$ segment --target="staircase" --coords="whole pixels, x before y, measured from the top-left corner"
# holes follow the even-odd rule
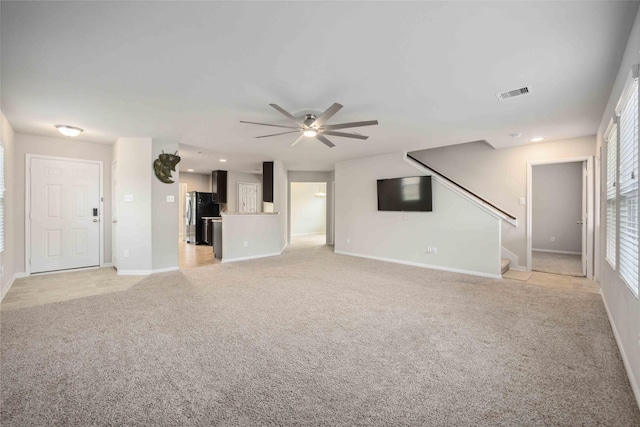
[[[510,264],[510,260],[505,258],[502,258],[501,261],[501,274],[502,274],[506,273],[509,269]]]

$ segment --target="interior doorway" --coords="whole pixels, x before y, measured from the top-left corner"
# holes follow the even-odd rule
[[[591,157],[531,163],[528,169],[528,211],[527,220],[528,242],[527,265],[529,270],[572,276],[593,277],[593,172]]]
[[[298,240],[303,240],[323,245],[326,244],[327,218],[327,184],[324,182],[292,182],[290,185],[290,206],[291,241]]]

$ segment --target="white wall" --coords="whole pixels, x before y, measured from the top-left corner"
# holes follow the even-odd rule
[[[433,212],[382,212],[377,210],[377,179],[424,175],[419,171],[402,160],[402,153],[396,153],[336,163],[335,176],[336,183],[335,252],[396,261],[423,266],[489,276],[500,276],[500,220],[440,183],[436,179],[432,180]],[[427,247],[437,247],[437,253],[426,253]]]
[[[411,155],[508,212],[518,217],[518,227],[513,226],[504,221],[502,227],[502,245],[518,257],[520,266],[525,269],[527,260],[526,219],[526,206],[518,203],[518,198],[526,198],[526,190],[527,162],[572,158],[580,156],[595,155],[596,149],[595,135],[580,138],[544,143],[531,143],[512,148],[495,150],[484,142],[476,142],[413,152]]]
[[[326,240],[327,244],[333,244],[334,239],[333,226],[334,213],[332,210],[334,199],[333,183],[334,179],[334,171],[322,172],[324,171],[288,171],[288,175],[289,183],[298,182],[304,182],[325,183],[327,191],[326,218]],[[288,235],[291,236],[291,221],[288,222]],[[290,197],[289,198],[288,207],[290,212],[291,208]]]
[[[190,173],[179,170],[179,183],[187,183],[187,191],[211,192],[211,175],[209,174]],[[180,166],[178,163],[178,169]]]
[[[182,217],[179,211],[179,195],[178,172],[171,171],[174,183],[168,184],[161,181],[156,177],[152,166],[149,166],[149,176],[151,181],[152,199],[152,267],[153,271],[174,269],[178,269],[178,230],[173,226]],[[178,150],[179,141],[166,141],[153,139],[152,144],[152,158],[154,162],[162,152],[173,153]],[[173,197],[173,202],[167,201],[167,197]]]
[[[290,212],[291,236],[300,235],[322,233],[326,233],[326,214],[327,210],[326,195],[326,183],[308,183],[292,182],[290,185]],[[325,197],[320,198],[315,196],[316,192],[321,192],[325,193]]]
[[[25,271],[16,265],[15,248],[16,223],[15,218],[16,213],[15,204],[16,197],[15,184],[16,180],[15,169],[15,134],[13,129],[3,114],[0,111],[0,142],[4,149],[4,165],[5,181],[4,208],[4,250],[0,255],[0,264],[2,267],[2,274],[0,282],[0,295],[2,298],[15,279],[16,272],[21,272]]]
[[[152,269],[152,184],[150,172],[153,168],[152,149],[152,138],[119,138],[113,146],[114,158],[118,163],[118,187],[116,191],[116,198],[118,205],[117,243],[118,247],[118,274],[148,274]],[[131,195],[135,198],[133,202],[124,202],[124,195]],[[171,225],[169,228],[175,232],[175,226]],[[125,258],[125,251],[129,251],[129,256]],[[177,237],[173,244],[177,245]],[[171,224],[175,224],[176,218]]]
[[[532,167],[532,248],[536,250],[549,250],[566,252],[581,253],[582,249],[582,226],[576,223],[581,220],[582,202],[582,162],[572,162],[544,165],[536,165]],[[552,236],[555,241],[551,241]]]
[[[282,251],[280,226],[281,228],[280,214],[232,215],[223,215],[222,226],[222,250],[223,262],[277,255]]]
[[[238,212],[237,199],[238,201],[238,182],[249,183],[254,183],[258,185],[257,200],[256,206],[258,212],[262,212],[262,175],[228,171],[227,180],[227,195],[226,212],[232,213],[234,212]]]
[[[601,221],[600,236],[601,243],[597,261],[599,261],[601,294],[607,308],[610,318],[637,401],[640,407],[640,302],[631,292],[619,277],[618,273],[611,267],[605,259],[605,243],[606,229],[605,212],[606,206],[604,192],[606,188],[606,171],[603,166],[601,171],[600,214]],[[598,151],[603,145],[603,136],[609,123],[630,71],[631,65],[640,63],[640,10],[639,10],[624,53],[617,77],[599,128],[597,137]],[[606,165],[606,159],[604,155],[600,162],[602,166]]]
[[[69,138],[54,138],[16,133],[15,138],[14,158],[15,164],[15,197],[13,209],[15,229],[14,243],[16,272],[25,272],[25,168],[26,154],[34,154],[88,160],[95,160],[103,162],[104,201],[103,206],[104,248],[104,263],[111,263],[111,175],[112,147],[109,145],[84,142]]]

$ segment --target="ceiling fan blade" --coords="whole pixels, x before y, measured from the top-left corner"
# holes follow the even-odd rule
[[[371,120],[369,121],[351,122],[349,123],[335,124],[323,126],[323,128],[328,130],[341,129],[353,127],[359,127],[364,126],[377,125],[379,121],[375,120]]]
[[[300,130],[300,128],[299,127],[287,126],[271,124],[261,123],[246,121],[240,121],[240,123],[252,124],[259,125],[275,127],[286,128],[291,129],[295,129]]]
[[[368,139],[368,136],[361,135],[349,133],[330,131],[323,131],[322,133],[325,135],[337,136],[350,138],[354,138],[364,140]]]
[[[302,123],[292,115],[288,112],[276,104],[268,104],[272,107],[278,111],[286,117],[300,126],[302,125]]]
[[[291,147],[294,147],[296,145],[305,138],[304,134],[301,134],[291,145]]]
[[[343,107],[342,104],[334,103],[313,122],[309,127],[316,128],[320,127]]]
[[[263,138],[275,136],[287,134],[301,132],[298,130],[293,130],[295,131],[291,131],[280,133],[266,135],[255,137],[256,138]]]
[[[316,134],[315,138],[317,139],[329,147],[331,147],[329,148],[336,146],[333,143],[322,135],[320,134]]]

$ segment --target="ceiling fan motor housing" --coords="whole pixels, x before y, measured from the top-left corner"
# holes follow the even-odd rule
[[[313,114],[305,114],[305,118],[303,122],[306,126],[310,126],[316,120],[316,116]]]

